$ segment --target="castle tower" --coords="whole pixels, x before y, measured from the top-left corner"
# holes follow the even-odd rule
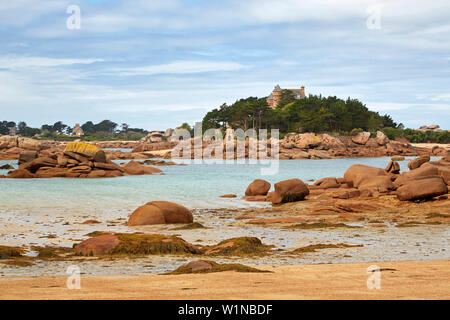
[[[300,89],[301,98],[302,98],[306,97],[305,92],[305,86],[302,85]]]

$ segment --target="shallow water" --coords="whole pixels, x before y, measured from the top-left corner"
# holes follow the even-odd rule
[[[88,213],[95,211],[124,210],[129,210],[150,201],[159,200],[164,200],[176,202],[191,208],[210,208],[239,207],[252,205],[258,206],[238,199],[221,199],[220,195],[232,193],[243,196],[247,185],[259,177],[273,183],[286,179],[297,178],[305,181],[312,179],[316,180],[325,177],[342,177],[347,168],[357,163],[385,168],[389,161],[388,157],[381,158],[358,158],[315,160],[289,160],[279,161],[279,172],[275,175],[261,175],[261,169],[269,166],[258,164],[238,164],[234,162],[223,164],[192,164],[185,166],[167,166],[159,167],[166,175],[131,176],[107,179],[67,179],[63,178],[41,179],[0,179],[0,198],[1,210],[9,211],[43,209],[48,210],[71,209]],[[403,171],[407,168],[407,161],[399,162]],[[15,165],[16,161],[0,161],[0,166],[7,163]],[[6,174],[6,170],[0,170],[0,174]]]
[[[331,176],[340,177],[350,165],[357,163],[385,168],[390,159],[386,158],[363,158],[320,160],[287,160],[279,162],[279,172],[272,176],[261,175],[261,165],[248,164],[192,164],[185,166],[163,166],[164,175],[132,176],[107,179],[0,179],[0,244],[11,245],[71,246],[85,239],[87,233],[98,230],[176,234],[195,244],[214,244],[224,239],[241,236],[257,236],[265,243],[274,245],[280,249],[288,249],[315,243],[341,243],[364,244],[363,248],[331,249],[299,256],[278,255],[259,258],[236,259],[241,263],[252,265],[268,265],[314,263],[332,263],[345,262],[449,259],[449,231],[447,226],[423,226],[407,228],[397,228],[387,223],[385,227],[373,228],[318,230],[286,230],[247,225],[243,226],[229,225],[239,213],[236,208],[268,206],[267,203],[246,202],[239,199],[243,195],[248,184],[256,178],[261,178],[273,183],[284,179],[299,178],[305,181]],[[194,210],[195,220],[212,229],[173,231],[171,226],[128,227],[124,224],[128,215],[140,205],[153,200],[166,200],[182,204]],[[169,271],[194,258],[164,256],[160,257],[151,256],[143,259],[76,262],[84,273],[103,274],[113,274]],[[16,267],[0,265],[0,275],[21,275],[64,274],[66,269],[74,261],[50,262],[42,261],[31,267]],[[97,225],[86,225],[80,224],[89,218],[102,222]],[[234,199],[223,199],[218,196],[234,192],[239,197]],[[0,165],[8,163],[15,165],[17,161],[0,161]],[[402,170],[406,170],[407,161],[400,162]],[[213,208],[228,208],[218,214]]]

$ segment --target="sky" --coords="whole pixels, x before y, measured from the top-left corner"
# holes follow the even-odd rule
[[[0,120],[24,121],[30,126],[38,127],[61,120],[68,125],[106,119],[149,130],[163,130],[187,122],[191,124],[202,119],[206,112],[227,103],[251,96],[268,96],[276,84],[286,88],[306,87],[306,94],[358,98],[372,110],[391,115],[395,121],[411,128],[434,124],[450,130],[450,0],[393,0],[385,1],[363,0],[183,0],[0,0]]]

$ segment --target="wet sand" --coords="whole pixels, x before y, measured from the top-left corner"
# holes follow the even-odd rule
[[[267,266],[258,268],[273,271],[273,273],[243,273],[229,272],[187,275],[146,275],[140,274],[103,276],[81,275],[81,290],[69,290],[66,286],[67,276],[19,277],[0,277],[0,299],[175,299],[270,299],[274,300],[283,299],[450,299],[450,260],[446,261],[408,262],[387,262],[282,266]],[[371,264],[381,268],[381,276],[380,289],[368,290],[367,279],[371,274],[366,271]]]

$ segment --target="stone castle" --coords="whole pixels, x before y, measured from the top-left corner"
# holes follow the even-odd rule
[[[269,97],[267,98],[267,102],[270,108],[275,109],[278,105],[278,104],[281,99],[282,91],[285,90],[291,91],[296,99],[301,99],[306,97],[305,92],[305,88],[306,87],[302,86],[298,89],[283,89],[278,85],[276,85],[273,90]]]

